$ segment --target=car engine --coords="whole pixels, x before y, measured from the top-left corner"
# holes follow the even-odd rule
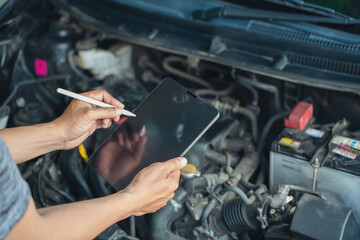
[[[220,118],[192,148],[186,155],[189,164],[181,170],[180,186],[171,202],[155,213],[139,217],[133,216],[110,227],[97,237],[98,240],[137,239],[177,240],[184,239],[267,239],[360,239],[360,208],[358,202],[360,193],[357,189],[360,183],[360,125],[358,119],[360,108],[360,100],[357,94],[294,83],[221,64],[201,59],[200,57],[151,48],[120,40],[110,34],[92,29],[72,19],[66,12],[42,6],[36,19],[28,12],[23,12],[0,27],[7,39],[0,41],[1,59],[0,128],[30,125],[50,121],[60,115],[72,99],[56,94],[56,88],[61,87],[78,93],[96,89],[104,89],[124,103],[129,110],[135,108],[148,93],[165,77],[171,77],[216,108],[220,113]],[[114,125],[109,129],[97,131],[75,150],[53,152],[19,165],[23,177],[29,184],[35,201],[38,208],[104,196],[114,193],[114,189],[86,164],[89,157],[118,126]]]

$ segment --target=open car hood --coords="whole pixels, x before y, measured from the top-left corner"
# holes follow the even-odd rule
[[[301,22],[277,21],[268,21],[252,19],[231,19],[219,18],[208,21],[203,21],[192,18],[194,11],[234,5],[225,2],[199,0],[195,1],[148,1],[144,0],[134,1],[118,0],[114,1],[76,0],[72,1],[62,0],[51,0],[55,5],[66,11],[73,17],[89,27],[94,28],[114,37],[137,44],[166,51],[200,58],[260,74],[275,77],[286,81],[325,88],[351,92],[360,93],[360,85],[358,79],[360,72],[360,36],[327,27]]]

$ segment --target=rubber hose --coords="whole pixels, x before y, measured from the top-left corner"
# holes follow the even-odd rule
[[[94,196],[88,185],[83,173],[83,170],[81,166],[81,162],[79,161],[82,161],[77,151],[78,150],[71,150],[67,151],[63,151],[60,156],[59,159],[59,165],[62,172],[71,184],[80,199],[89,199],[94,198]]]
[[[250,79],[243,77],[238,76],[237,79],[239,83],[243,82],[251,85],[265,91],[272,93],[274,96],[274,103],[277,114],[278,113],[282,112],[282,110],[280,102],[280,97],[279,93],[278,88],[270,84],[262,83],[263,82],[254,81]]]
[[[171,232],[170,227],[172,221],[176,212],[174,205],[169,202],[166,206],[162,208],[152,215],[151,226],[151,234],[153,239],[158,240],[187,240],[183,238],[179,236],[178,236]],[[185,190],[183,188],[179,188],[175,193],[173,200],[182,205],[185,202],[187,194]]]
[[[171,63],[176,62],[183,64],[186,64],[186,59],[178,56],[170,56],[166,58],[165,58],[162,64],[163,68],[167,71],[182,78],[186,79],[202,86],[206,88],[213,89],[213,87],[208,83],[204,80],[198,77],[192,75],[184,71],[177,69],[172,66],[171,67]]]
[[[211,95],[219,97],[221,96],[225,96],[229,94],[236,89],[237,85],[238,84],[233,83],[228,87],[227,88],[222,90],[206,89],[201,89],[194,91],[194,94],[198,96],[209,95]]]
[[[251,123],[252,132],[252,136],[255,142],[256,140],[257,142],[258,134],[257,117],[255,113],[252,111],[244,107],[238,106],[236,106],[236,108],[234,110],[236,113],[244,115],[248,117]]]

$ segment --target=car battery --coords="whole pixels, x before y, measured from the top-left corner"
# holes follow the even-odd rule
[[[317,172],[317,177],[315,189],[325,195],[329,200],[341,202],[353,209],[356,220],[360,225],[360,206],[359,202],[360,196],[360,192],[359,188],[360,184],[360,132],[352,132],[344,131],[333,136],[329,144],[329,150],[327,155]]]
[[[317,149],[324,145],[329,140],[331,133],[331,129],[330,125],[320,126],[312,124],[303,129],[285,128],[275,141],[273,142],[270,154],[270,172],[269,176],[270,190],[272,193],[276,193],[279,185],[288,184],[292,184],[302,186],[313,190],[315,169],[310,162]]]
[[[331,134],[330,127],[318,127],[310,126],[301,131],[294,129],[285,129],[276,140],[273,144],[270,156],[270,188],[271,192],[275,193],[279,185],[288,184],[295,184],[321,193],[329,200],[342,203],[352,208],[356,220],[360,224],[360,205],[358,204],[360,197],[360,191],[358,186],[360,186],[360,132],[352,133],[345,131],[336,134],[329,139]],[[319,159],[319,165],[315,166],[310,162],[317,148],[321,146],[328,142],[328,153],[324,159]]]

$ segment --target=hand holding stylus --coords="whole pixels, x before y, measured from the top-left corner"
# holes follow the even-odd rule
[[[97,107],[92,104],[83,101],[73,100],[63,114],[52,123],[55,125],[55,130],[58,134],[62,144],[61,149],[70,149],[79,145],[98,128],[107,128],[111,126],[113,119],[114,122],[119,121],[120,115],[123,113],[124,105],[104,90],[97,90],[84,93],[80,95],[84,97],[99,101],[112,106],[107,108],[103,107]]]
[[[116,108],[116,106],[108,104],[86,96],[78,94],[75,93],[61,88],[57,88],[57,92],[63,95],[79,100],[92,104],[99,107],[112,108]],[[124,116],[136,117],[136,115],[128,110],[122,109],[121,112],[121,114],[126,115]]]

